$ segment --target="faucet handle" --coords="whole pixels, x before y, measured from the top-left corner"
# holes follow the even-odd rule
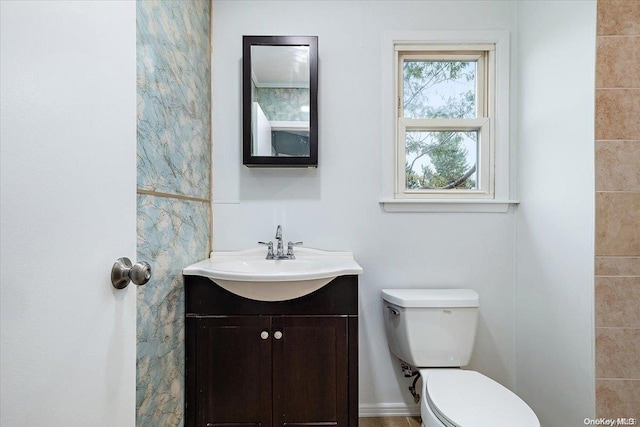
[[[287,256],[291,257],[291,259],[294,259],[293,248],[293,246],[302,245],[303,243],[302,241],[296,242],[289,241],[288,243]]]
[[[262,245],[266,245],[268,247],[267,258],[268,259],[272,259],[274,255],[273,252],[273,243],[272,241],[266,242],[259,241],[258,243]]]

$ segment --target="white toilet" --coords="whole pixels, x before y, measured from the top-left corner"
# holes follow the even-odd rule
[[[540,423],[531,408],[515,394],[503,386],[478,372],[459,368],[468,364],[473,349],[479,308],[479,296],[475,291],[467,289],[382,289],[385,325],[390,350],[400,359],[418,370],[422,378],[421,405],[421,414],[423,427],[540,427]]]

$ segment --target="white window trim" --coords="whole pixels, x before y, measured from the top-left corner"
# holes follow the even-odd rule
[[[380,203],[386,212],[507,212],[510,206],[519,202],[511,197],[514,191],[510,169],[510,127],[509,86],[510,82],[509,31],[450,31],[388,32],[384,34],[382,46],[382,162],[382,195]],[[395,70],[397,65],[396,56],[396,47],[401,44],[403,49],[415,45],[415,51],[430,50],[424,43],[466,45],[477,47],[480,43],[495,46],[495,103],[492,130],[495,143],[493,167],[494,179],[493,198],[466,198],[462,195],[450,198],[450,193],[440,198],[398,198],[396,194],[396,166],[398,162],[396,144],[397,127],[401,121],[397,119]]]

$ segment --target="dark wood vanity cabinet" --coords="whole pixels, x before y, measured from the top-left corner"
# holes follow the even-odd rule
[[[319,426],[356,427],[358,422],[357,305],[357,276],[342,276],[311,294],[290,301],[266,302],[250,300],[224,290],[209,279],[197,276],[185,276],[186,302],[186,370],[185,427],[248,427]]]

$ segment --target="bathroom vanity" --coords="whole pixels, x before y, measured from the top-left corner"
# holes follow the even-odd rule
[[[313,426],[358,427],[358,278],[356,274],[340,275],[309,294],[282,301],[259,301],[238,295],[216,284],[215,279],[185,270],[186,334],[185,401],[185,427],[223,427]]]

